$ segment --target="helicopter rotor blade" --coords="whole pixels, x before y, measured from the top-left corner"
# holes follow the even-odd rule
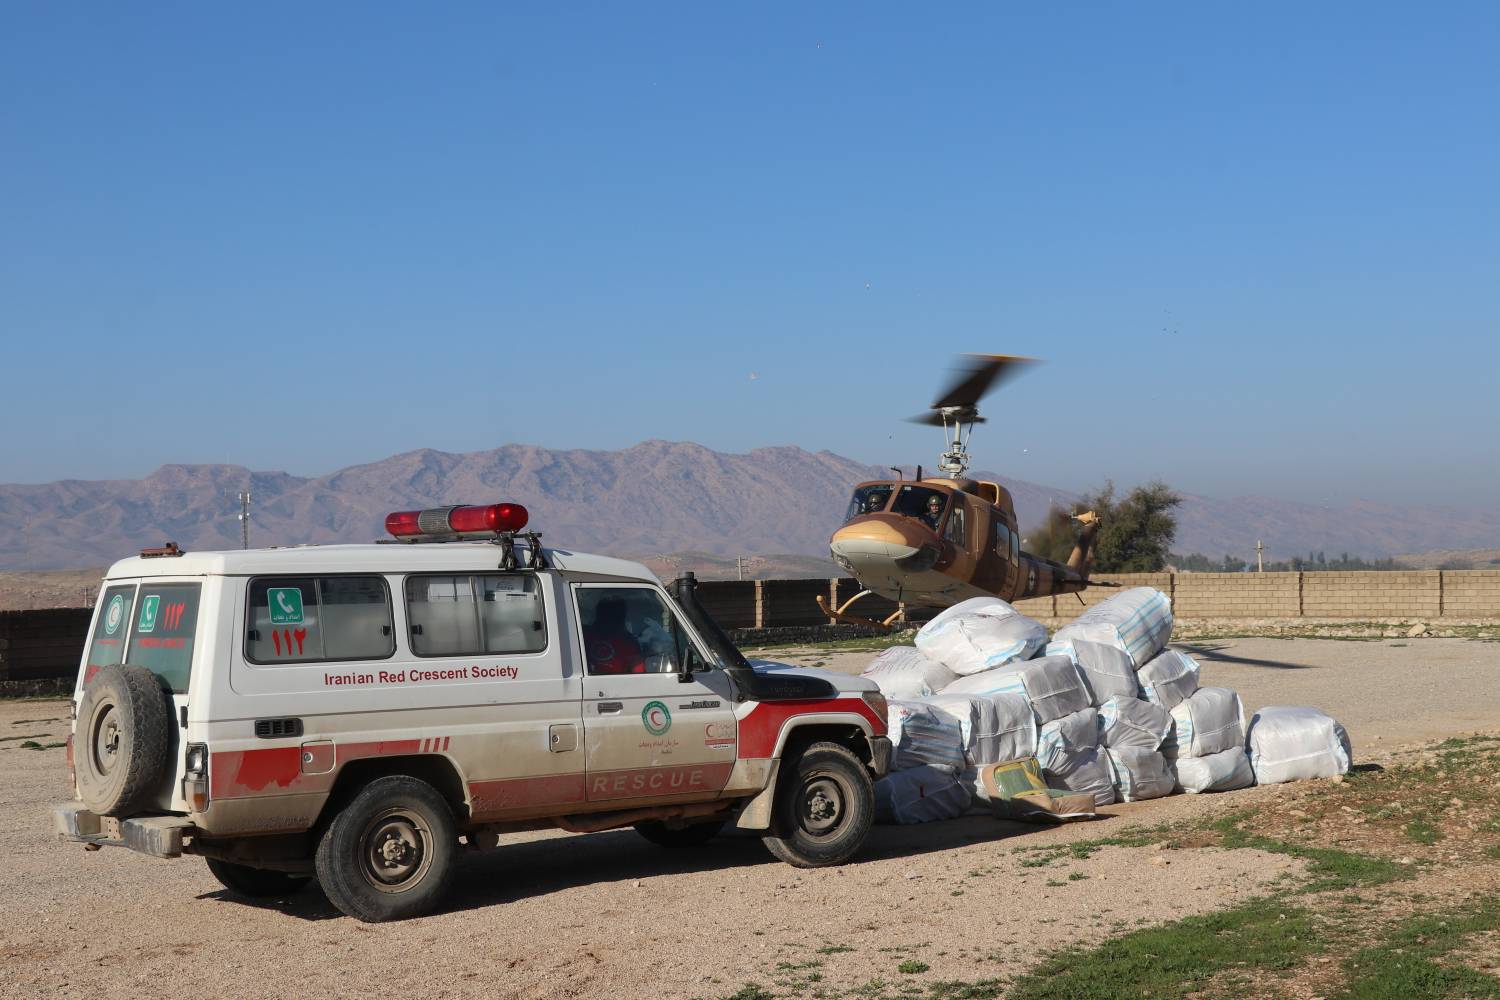
[[[925,413],[907,418],[907,422],[930,426],[944,427],[945,422],[940,410],[935,409]],[[957,422],[968,424],[977,424],[986,423],[986,418],[976,415],[971,417],[965,416]]]
[[[981,398],[988,394],[1002,382],[1016,375],[1027,365],[1035,363],[1036,359],[1018,356],[969,354],[962,356],[963,366],[955,370],[955,377],[932,405],[933,410],[956,407],[975,407]],[[942,421],[938,418],[934,422],[940,425]]]

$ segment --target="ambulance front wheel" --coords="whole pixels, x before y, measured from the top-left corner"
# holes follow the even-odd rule
[[[770,829],[762,840],[773,855],[793,866],[807,868],[837,865],[847,861],[862,847],[874,821],[873,782],[864,764],[848,749],[832,742],[811,743],[796,759],[783,761],[778,777]]]
[[[372,781],[334,817],[320,840],[315,859],[318,879],[327,897],[341,912],[365,922],[381,922],[425,915],[438,907],[447,892],[457,867],[458,843],[454,817],[446,800],[430,784],[410,776],[392,775]]]

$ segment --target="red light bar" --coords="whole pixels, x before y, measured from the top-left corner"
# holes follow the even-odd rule
[[[485,506],[457,507],[449,513],[449,524],[454,532],[469,532],[518,531],[526,526],[529,512],[519,504],[502,503]]]
[[[394,512],[387,516],[385,523],[387,532],[397,537],[416,535],[421,533],[418,521],[421,511]]]
[[[465,506],[418,511],[408,511],[389,514],[386,519],[386,530],[395,537],[406,537],[421,535],[484,534],[520,531],[528,523],[529,515],[525,507],[518,504],[503,503],[484,506]]]

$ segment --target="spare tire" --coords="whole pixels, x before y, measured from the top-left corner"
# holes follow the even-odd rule
[[[142,811],[172,777],[171,750],[171,711],[168,696],[153,673],[141,666],[105,666],[87,685],[79,706],[74,740],[76,780],[80,798],[90,810],[102,816],[126,817]]]

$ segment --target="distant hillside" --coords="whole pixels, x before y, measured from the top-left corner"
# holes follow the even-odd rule
[[[240,538],[235,495],[248,487],[254,495],[252,545],[369,541],[383,535],[383,517],[390,511],[446,504],[514,500],[531,508],[534,525],[552,545],[641,557],[688,552],[726,558],[777,553],[826,559],[828,537],[841,521],[853,483],[891,473],[833,454],[786,446],[728,455],[691,443],[651,441],[618,451],[554,450],[516,444],[464,455],[424,449],[310,478],[227,465],[167,465],[141,480],[63,481],[39,485],[0,485],[0,570],[98,566],[169,538],[190,549],[238,548]],[[1422,550],[1493,547],[1500,543],[1500,512],[1404,508],[1361,502],[1339,510],[1266,498],[1216,499],[1192,496],[1181,507],[1174,551],[1253,556],[1256,539],[1265,539],[1267,558],[1284,558],[1319,550],[1375,557]],[[1068,506],[1077,498],[1067,491],[977,471],[1008,486],[1015,499],[1023,533],[1040,523],[1050,502]]]
[[[635,556],[692,551],[727,557],[767,553],[825,556],[828,537],[841,521],[853,483],[890,473],[828,452],[811,453],[796,447],[761,448],[746,454],[723,454],[695,444],[652,441],[619,451],[553,450],[516,444],[463,455],[422,449],[310,479],[225,465],[168,465],[141,480],[79,481],[0,486],[0,569],[47,568],[103,564],[168,538],[191,550],[238,548],[240,540],[236,494],[247,487],[253,494],[252,545],[366,541],[383,536],[383,516],[392,511],[455,503],[513,500],[526,505],[550,545]],[[1055,490],[1007,479],[1024,521],[1040,520]]]
[[[1474,569],[1495,570],[1500,569],[1500,547],[1486,549],[1445,549],[1433,551],[1401,554],[1396,557],[1397,561],[1413,569]]]

